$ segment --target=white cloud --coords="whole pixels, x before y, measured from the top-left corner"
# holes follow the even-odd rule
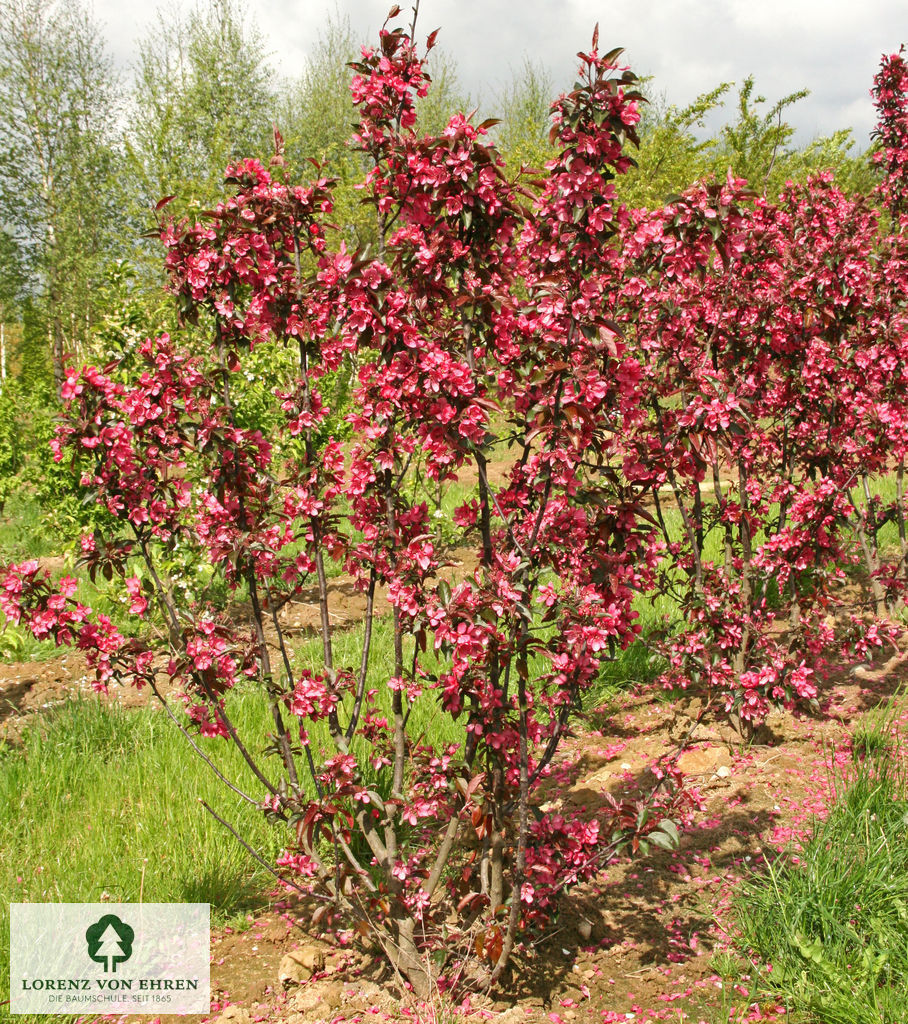
[[[800,88],[810,88],[811,96],[789,112],[802,140],[843,127],[853,127],[863,146],[874,121],[869,91],[881,52],[891,52],[908,39],[908,6],[901,0],[648,0],[620,5],[592,0],[421,0],[419,36],[441,26],[440,42],[457,62],[464,84],[471,94],[488,104],[525,56],[545,64],[558,84],[570,85],[576,51],[589,45],[592,27],[598,19],[603,46],[623,45],[635,71],[655,75],[654,87],[679,106],[724,80],[740,81],[753,73],[759,91],[772,101]],[[243,9],[259,25],[282,72],[292,74],[300,67],[326,16],[327,5],[315,0],[244,0]],[[137,0],[95,0],[94,10],[105,29],[118,63],[125,67],[135,54],[135,41],[153,21],[153,10]],[[390,0],[338,0],[338,11],[349,16],[357,36],[374,38],[390,7]]]

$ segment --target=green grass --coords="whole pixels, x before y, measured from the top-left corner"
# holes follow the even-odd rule
[[[638,621],[642,628],[641,639],[631,644],[624,651],[616,651],[614,658],[603,663],[598,677],[583,698],[584,711],[593,711],[606,706],[629,688],[653,683],[666,668],[665,660],[653,652],[646,639],[655,631],[661,631],[676,624],[678,619],[678,611],[676,603],[668,597],[656,595],[636,598],[634,608],[638,613]],[[657,700],[662,691],[656,690],[653,695]]]
[[[11,902],[96,902],[100,900],[162,902],[211,902],[214,918],[221,922],[265,903],[263,896],[272,879],[198,803],[203,798],[271,862],[286,836],[267,823],[259,811],[230,792],[199,759],[166,716],[157,708],[126,711],[91,699],[67,702],[31,724],[20,747],[0,747],[0,1003],[8,996],[8,907]],[[259,793],[238,753],[224,740],[201,740],[225,773],[252,795]],[[263,737],[267,729],[267,709],[254,694],[235,694],[229,705],[239,726]]]
[[[816,823],[811,836],[797,855],[781,856],[765,873],[749,880],[738,897],[737,910],[741,951],[759,966],[752,974],[753,998],[775,997],[788,1006],[792,1021],[814,1024],[903,1024],[908,1018],[908,776],[904,756],[897,756],[892,715],[882,716],[861,731],[852,766],[825,821]]]
[[[37,500],[22,488],[13,491],[4,506],[3,513],[0,517],[0,564],[58,554],[58,546],[43,521],[43,512]]]

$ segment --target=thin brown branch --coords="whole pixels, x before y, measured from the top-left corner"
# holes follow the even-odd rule
[[[209,814],[231,833],[234,837],[256,861],[280,881],[284,885],[294,889],[301,894],[326,901],[333,901],[333,897],[321,896],[285,878],[252,847],[248,844],[228,822],[214,811],[204,799],[198,798],[200,804],[207,810]]]
[[[161,704],[168,716],[183,735],[197,755],[208,765],[220,781],[243,799],[255,806],[259,807],[261,803],[240,789],[228,779],[223,774],[199,746],[191,734],[180,722],[174,714],[168,703],[158,689],[154,681],[150,681],[149,684],[155,696]]]

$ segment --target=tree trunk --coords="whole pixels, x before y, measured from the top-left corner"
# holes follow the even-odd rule
[[[64,377],[64,335],[58,312],[55,307],[52,317],[52,360],[55,391],[58,398],[62,398],[62,388]]]

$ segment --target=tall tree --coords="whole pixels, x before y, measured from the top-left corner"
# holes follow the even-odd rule
[[[262,36],[255,27],[246,22],[235,0],[208,0],[185,19],[171,12],[159,12],[157,25],[140,44],[127,145],[131,171],[137,194],[137,211],[144,215],[164,195],[175,194],[177,209],[208,206],[221,194],[225,166],[233,160],[263,153],[269,143],[275,104]]]
[[[117,82],[97,26],[77,3],[58,4],[51,0],[0,0],[0,219],[12,235],[23,260],[26,287],[43,311],[51,345],[54,376],[59,391],[65,351],[78,350],[89,332],[94,316],[94,286],[112,249],[116,222],[112,185],[115,172],[114,126],[117,120]]]
[[[551,126],[551,96],[555,93],[551,77],[544,67],[527,59],[498,96],[498,110],[496,114],[502,120],[496,131],[496,141],[507,165],[514,168],[523,166],[542,172],[545,163],[553,158],[555,151],[548,139]]]

